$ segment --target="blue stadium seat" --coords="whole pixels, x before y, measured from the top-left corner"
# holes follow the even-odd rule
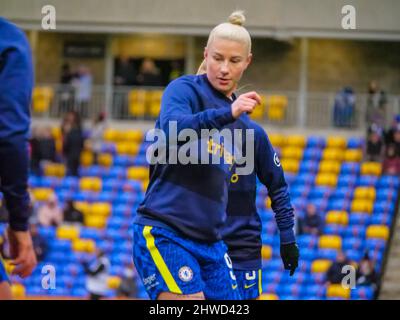
[[[307,160],[320,161],[322,157],[322,150],[319,148],[306,148],[303,153],[303,160]]]
[[[371,219],[371,218],[370,214],[366,213],[358,212],[352,212],[349,216],[349,225],[351,226],[356,225],[360,225],[360,226],[364,225],[368,225]]]
[[[317,149],[315,148],[321,149],[325,148],[326,144],[326,141],[324,137],[318,136],[309,136],[307,140],[306,147],[308,149]]]
[[[319,162],[314,160],[305,160],[300,163],[299,170],[300,173],[313,173],[315,174],[318,170],[318,166]]]
[[[337,187],[353,187],[356,185],[357,179],[357,175],[353,174],[340,174],[338,178]]]
[[[349,174],[359,174],[360,170],[360,163],[356,162],[343,162],[341,167],[340,174],[346,175]]]
[[[375,186],[378,180],[379,179],[375,176],[363,175],[359,177],[356,184],[358,186],[368,186],[372,187]]]
[[[360,300],[369,300],[373,299],[374,295],[374,291],[372,286],[359,286],[351,290],[351,299]]]

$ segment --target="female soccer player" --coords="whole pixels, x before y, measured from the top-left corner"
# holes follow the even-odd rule
[[[24,33],[13,24],[0,17],[0,143],[0,190],[3,194],[9,215],[8,239],[10,244],[10,251],[12,258],[11,264],[16,266],[12,273],[24,278],[30,275],[36,264],[36,257],[33,249],[32,240],[28,228],[29,209],[28,178],[28,137],[30,122],[30,104],[33,85],[33,69],[29,44]],[[7,299],[11,298],[9,282],[0,258],[0,299]]]
[[[144,199],[139,208],[134,227],[134,262],[151,299],[240,299],[237,285],[225,244],[221,241],[221,230],[226,218],[227,193],[230,176],[230,166],[223,164],[157,164],[151,168],[150,182]],[[236,97],[233,92],[252,58],[250,35],[243,26],[244,17],[241,12],[235,12],[229,17],[229,22],[220,24],[211,31],[204,53],[207,73],[199,76],[183,76],[170,83],[165,90],[162,98],[160,115],[155,125],[168,134],[169,124],[175,120],[178,133],[189,128],[199,133],[201,129],[234,129],[243,127],[243,121],[238,121],[260,103],[260,98],[256,92],[249,92]]]
[[[281,248],[280,252],[285,269],[290,270],[290,275],[293,275],[298,265],[299,253],[293,228],[294,224],[294,215],[283,170],[278,157],[263,128],[249,119],[244,119],[249,130],[254,130],[255,134],[254,170],[248,175],[236,175],[232,176],[228,195],[227,220],[222,232],[224,241],[228,248],[228,253],[233,263],[234,272],[242,299],[246,300],[258,298],[262,292],[261,269],[261,253],[262,241],[261,236],[262,224],[256,208],[256,177],[267,187],[275,217],[280,233]],[[206,73],[206,65],[204,60],[198,70],[197,75]]]

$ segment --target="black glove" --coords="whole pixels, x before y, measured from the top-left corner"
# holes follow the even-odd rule
[[[288,244],[282,244],[280,247],[280,253],[284,266],[285,270],[290,270],[290,276],[292,276],[298,266],[299,255],[299,251],[298,247],[296,243],[292,243]]]

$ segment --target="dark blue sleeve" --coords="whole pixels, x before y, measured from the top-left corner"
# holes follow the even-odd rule
[[[284,173],[281,165],[275,151],[272,146],[266,133],[261,127],[257,126],[255,131],[256,139],[255,137],[256,145],[255,144],[256,161],[255,165],[257,175],[259,179],[268,189],[268,194],[271,199],[271,205],[275,215],[275,219],[280,232],[280,239],[282,244],[292,243],[296,241],[294,231],[294,210],[291,204],[287,184],[284,177]]]
[[[169,84],[165,90],[161,101],[160,122],[160,126],[167,134],[170,121],[177,121],[177,133],[184,129],[194,129],[199,135],[202,129],[220,129],[230,123],[235,121],[232,115],[231,109],[227,108],[213,109],[208,109],[203,111],[199,111],[199,103],[194,88],[183,80],[177,79]]]
[[[29,163],[28,138],[30,122],[30,106],[33,84],[33,70],[31,52],[26,36],[19,28],[5,20],[0,18],[0,190],[3,194],[6,207],[9,213],[9,222],[12,229],[18,231],[26,231],[28,227],[28,221],[30,214],[28,186],[28,173]]]

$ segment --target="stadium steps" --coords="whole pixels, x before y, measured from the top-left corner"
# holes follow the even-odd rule
[[[394,229],[394,235],[393,235],[389,251],[388,261],[385,269],[386,269],[385,273],[382,279],[382,284],[379,297],[380,300],[400,300],[400,215],[397,213],[397,218],[396,225]]]

